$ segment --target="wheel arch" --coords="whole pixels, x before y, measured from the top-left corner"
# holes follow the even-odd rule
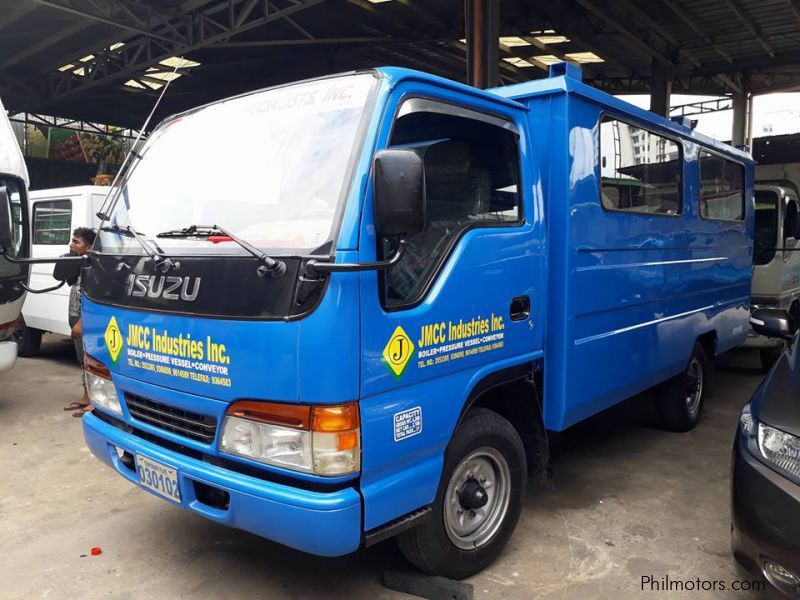
[[[541,365],[537,362],[529,362],[501,369],[487,375],[476,383],[469,393],[460,413],[456,429],[472,408],[478,407],[493,411],[508,420],[516,430],[522,440],[526,455],[529,477],[536,482],[543,482],[548,479],[550,463],[548,436],[544,426],[542,400],[541,402],[542,378]]]

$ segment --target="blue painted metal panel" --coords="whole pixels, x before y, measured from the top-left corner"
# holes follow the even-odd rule
[[[96,457],[133,483],[138,483],[135,473],[121,463],[115,448],[120,448],[132,454],[141,454],[177,470],[181,501],[181,507],[218,523],[245,530],[297,549],[324,556],[337,556],[355,551],[361,542],[361,514],[360,497],[356,489],[350,488],[328,493],[314,492],[262,480],[244,475],[194,459],[136,437],[106,423],[91,415],[86,415],[83,420],[84,435],[88,446]],[[224,510],[206,504],[196,497],[194,481],[228,492],[230,496],[229,507]]]
[[[550,268],[546,344],[544,411],[547,428],[560,430],[683,371],[697,337],[708,333],[715,337],[717,353],[743,342],[747,327],[752,257],[752,203],[753,163],[745,153],[693,133],[687,128],[592,89],[571,76],[550,79],[492,90],[528,105],[531,131],[549,130],[550,138],[545,145],[538,136],[533,138],[535,159],[540,162],[545,190]],[[684,148],[683,186],[684,210],[678,217],[608,212],[600,206],[599,127],[602,114],[615,114],[634,124],[679,138]],[[711,221],[699,218],[699,147],[709,147],[746,166],[747,219],[740,222]]]
[[[388,98],[377,148],[386,147],[398,105],[409,96],[420,96],[504,117],[515,123],[520,130],[521,185],[524,222],[515,226],[475,228],[463,234],[424,300],[412,308],[388,312],[381,307],[378,272],[365,272],[360,275],[362,322],[362,396],[363,439],[361,488],[365,501],[365,528],[370,529],[433,501],[438,485],[446,447],[469,394],[480,379],[507,366],[533,362],[542,344],[544,299],[544,237],[541,190],[537,165],[530,155],[525,113],[517,105],[497,102],[489,95],[463,86],[439,85],[416,76],[399,81]],[[464,322],[474,319],[489,321],[488,335],[498,335],[502,346],[469,356],[469,349],[428,356],[432,347],[443,347],[449,343],[421,343],[423,326]],[[382,353],[399,326],[415,345],[410,362],[399,378],[389,367]],[[367,189],[362,207],[363,221],[360,236],[360,261],[375,261],[377,244],[373,226],[371,188]],[[419,434],[403,440],[394,440],[393,416],[416,406],[421,410],[422,429]],[[509,319],[510,300],[523,294],[531,297],[531,319],[515,322]],[[503,329],[495,329],[490,323],[499,318]]]

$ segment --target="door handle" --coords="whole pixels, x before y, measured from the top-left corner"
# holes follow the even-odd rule
[[[529,296],[519,296],[512,299],[510,306],[510,317],[512,321],[518,321],[527,319],[530,314],[530,307],[531,305]]]

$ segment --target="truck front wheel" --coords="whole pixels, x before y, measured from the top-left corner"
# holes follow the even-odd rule
[[[461,579],[479,572],[494,561],[509,539],[519,518],[527,479],[525,452],[519,435],[511,423],[496,413],[482,408],[471,410],[457,429],[447,449],[442,477],[430,516],[419,525],[397,537],[399,547],[408,560],[422,571],[455,579]]]

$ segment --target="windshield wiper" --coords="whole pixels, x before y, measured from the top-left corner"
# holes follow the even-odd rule
[[[121,227],[117,224],[100,227],[101,231],[107,231],[133,237],[146,253],[154,262],[155,266],[165,273],[173,268],[178,268],[180,263],[172,260],[170,257],[166,256],[156,243],[146,238],[140,233],[130,226]]]
[[[271,257],[229,231],[217,225],[191,225],[181,229],[171,230],[159,233],[156,237],[161,238],[206,237],[216,235],[220,235],[228,238],[259,260],[262,264],[258,267],[257,271],[260,277],[268,274],[274,278],[281,278],[286,272],[287,268],[285,262]]]

